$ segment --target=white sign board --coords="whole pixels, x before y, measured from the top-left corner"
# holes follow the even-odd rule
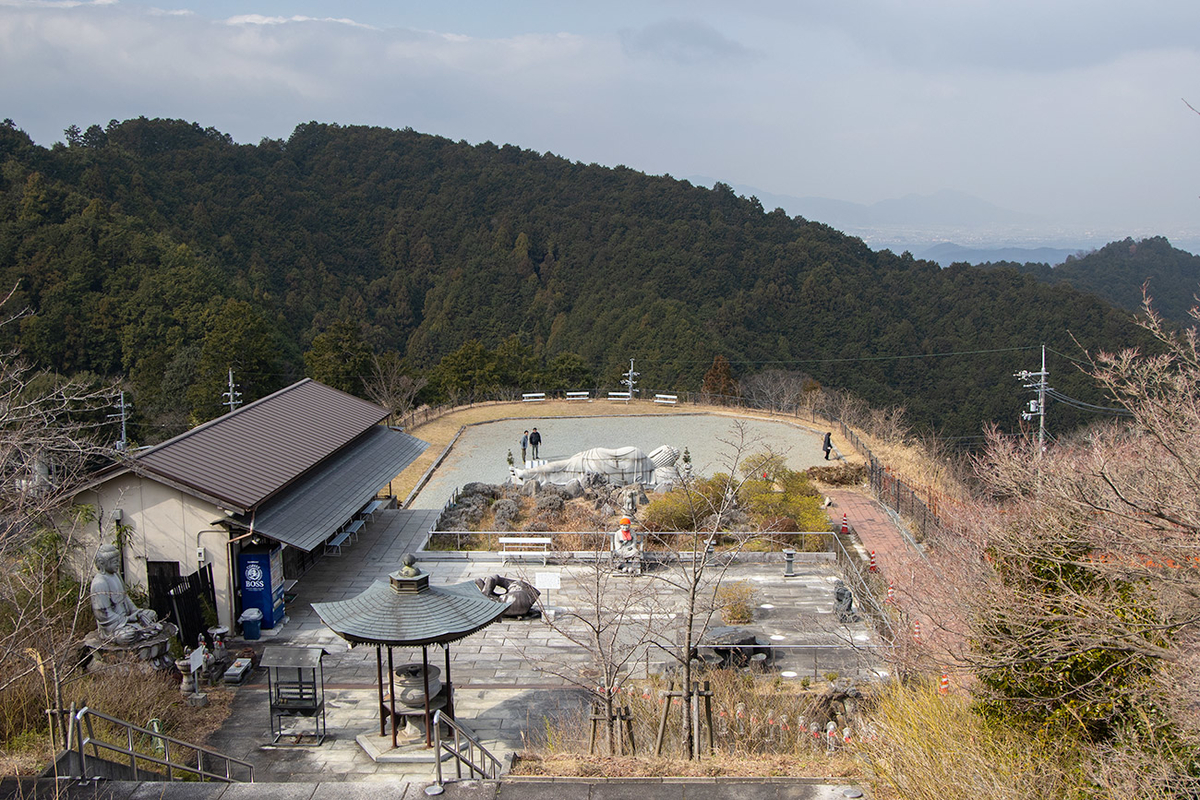
[[[560,573],[542,572],[537,572],[535,575],[535,588],[540,591],[561,589]]]

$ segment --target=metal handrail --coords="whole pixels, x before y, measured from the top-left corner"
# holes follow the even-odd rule
[[[135,779],[140,779],[141,769],[138,765],[139,760],[166,768],[167,780],[180,780],[175,775],[176,771],[193,774],[205,779],[226,782],[240,782],[233,775],[232,765],[237,765],[244,768],[248,776],[245,782],[253,782],[254,766],[250,763],[218,752],[108,715],[85,706],[70,718],[77,745],[80,779],[88,779],[87,758],[84,747],[91,745],[94,758],[100,758],[101,749],[127,756]],[[126,746],[115,745],[96,738],[92,723],[93,718],[104,720],[126,730]],[[163,757],[138,752],[134,748],[134,737],[135,733],[163,742]],[[171,759],[171,748],[173,744],[180,748],[192,749],[196,755],[195,766]],[[224,774],[205,769],[205,756],[224,764]]]
[[[426,793],[437,794],[445,783],[442,770],[442,750],[448,752],[455,760],[456,780],[463,780],[463,765],[468,768],[467,778],[498,779],[503,771],[503,764],[476,739],[474,735],[459,725],[439,709],[435,713],[433,718],[436,773],[436,785],[439,791]],[[453,743],[444,741],[441,735],[441,725],[446,724],[453,734]],[[461,750],[464,742],[467,746],[465,756]],[[480,764],[476,761],[476,750]]]

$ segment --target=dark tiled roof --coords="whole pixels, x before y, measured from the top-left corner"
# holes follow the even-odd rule
[[[237,524],[248,529],[252,522],[254,531],[309,552],[319,546],[349,520],[373,497],[427,448],[428,444],[414,437],[379,426],[373,426],[365,433],[299,480],[271,498],[249,514],[234,517]]]
[[[390,582],[377,581],[355,598],[332,602],[311,604],[319,617],[337,634],[351,643],[396,646],[415,646],[456,641],[497,621],[506,609],[506,604],[488,598],[471,582],[441,587],[429,586],[418,592],[399,592]]]
[[[193,429],[137,456],[134,468],[216,499],[234,511],[249,511],[387,417],[384,408],[306,378],[286,388]]]

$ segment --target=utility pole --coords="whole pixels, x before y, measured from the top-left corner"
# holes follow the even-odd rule
[[[641,374],[634,371],[634,359],[631,357],[629,369],[620,383],[626,386],[632,400],[637,382],[636,378]]]
[[[120,419],[121,425],[120,440],[115,444],[115,449],[119,451],[125,451],[128,445],[127,438],[127,425],[128,413],[130,408],[125,401],[125,393],[122,389],[119,396],[119,402],[116,408],[119,413],[107,415],[107,419]]]
[[[1041,368],[1039,372],[1022,371],[1014,373],[1014,377],[1024,381],[1033,381],[1024,384],[1024,388],[1037,390],[1038,395],[1036,400],[1029,401],[1028,410],[1022,412],[1021,418],[1027,422],[1037,416],[1039,427],[1038,433],[1039,455],[1045,450],[1045,404],[1046,393],[1049,388],[1047,381],[1049,373],[1046,368],[1045,345],[1043,344],[1041,350]]]
[[[224,399],[222,405],[228,406],[231,414],[240,405],[241,393],[237,390],[237,386],[234,384],[232,368],[230,366],[228,374],[228,390],[222,396]]]

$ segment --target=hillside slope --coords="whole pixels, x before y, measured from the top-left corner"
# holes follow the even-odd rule
[[[414,369],[424,370],[472,339],[492,349],[514,334],[542,363],[560,353],[578,353],[607,386],[634,357],[646,388],[695,388],[716,354],[726,355],[739,378],[770,367],[803,370],[827,386],[849,388],[877,405],[906,404],[914,421],[958,435],[974,435],[986,420],[1013,421],[1025,400],[1011,373],[1034,365],[1032,353],[1009,352],[1042,344],[1077,355],[1072,335],[1087,347],[1118,347],[1139,340],[1127,315],[1065,285],[1047,285],[1011,269],[948,268],[870,249],[824,225],[765,210],[720,184],[712,190],[623,168],[610,169],[491,143],[473,146],[415,132],[307,123],[287,140],[240,146],[218,131],[179,121],[138,119],[90,128],[71,145],[40,149],[14,126],[0,128],[0,271],[34,313],[13,342],[55,370],[129,376],[140,411],[150,422],[181,408],[201,418],[215,414],[227,368],[234,366],[247,400],[295,378],[313,338],[339,320],[356,325],[372,350],[401,352]],[[1057,388],[1084,400],[1101,400],[1071,364],[1052,364]]]
[[[1060,265],[1053,267],[1045,263],[1018,264],[1007,262],[983,264],[983,268],[1006,267],[1036,276],[1040,280],[1051,283],[1065,283],[1082,291],[1094,293],[1113,305],[1135,313],[1141,310],[1143,301],[1143,286],[1153,300],[1154,309],[1166,318],[1181,323],[1191,322],[1189,311],[1196,303],[1196,295],[1200,290],[1200,257],[1173,247],[1165,237],[1153,237],[1136,241],[1129,237],[1079,257],[1070,256]]]

